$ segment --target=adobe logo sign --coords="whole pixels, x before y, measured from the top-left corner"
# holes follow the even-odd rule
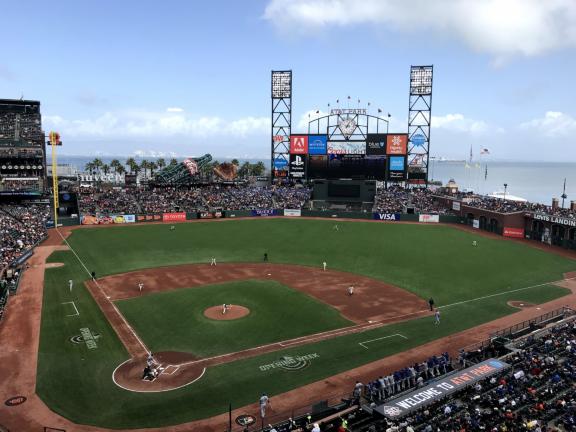
[[[308,154],[308,135],[290,135],[290,154]]]

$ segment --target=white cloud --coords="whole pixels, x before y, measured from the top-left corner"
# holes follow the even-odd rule
[[[297,132],[308,133],[308,126],[309,122],[316,119],[325,116],[329,113],[324,112],[320,110],[308,110],[302,114],[297,124],[297,129],[294,128],[294,123],[292,126],[293,130],[292,133]]]
[[[432,123],[432,128],[445,129],[445,130],[477,134],[483,133],[489,130],[489,126],[485,121],[466,118],[463,114],[455,113],[457,114],[447,114],[443,116],[432,116],[431,125]]]
[[[62,135],[80,139],[103,138],[153,138],[178,136],[193,137],[226,136],[242,137],[270,132],[270,119],[266,117],[248,117],[232,120],[226,120],[215,116],[193,117],[182,112],[119,111],[121,112],[107,112],[95,118],[79,119],[67,119],[58,115],[43,115],[43,126],[47,129],[57,129]]]
[[[390,30],[422,34],[429,32],[461,41],[477,51],[491,54],[499,61],[514,55],[532,56],[559,49],[576,47],[576,1],[572,0],[358,0],[270,0],[264,12],[264,18],[270,21],[282,31],[292,34],[296,32],[313,34],[329,27],[340,27],[369,24],[386,27]]]
[[[166,112],[179,113],[184,111],[185,110],[179,107],[168,107],[166,110]]]
[[[568,114],[555,111],[549,111],[545,113],[544,117],[534,119],[521,124],[519,128],[526,130],[532,130],[548,137],[559,137],[573,135],[576,131],[576,119]]]
[[[15,78],[15,76],[11,69],[10,69],[6,66],[2,64],[0,64],[0,79],[3,79],[9,81],[13,81]]]

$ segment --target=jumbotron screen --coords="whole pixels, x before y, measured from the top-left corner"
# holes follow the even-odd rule
[[[367,179],[384,180],[386,175],[386,157],[373,158],[358,154],[329,154],[327,155],[310,155],[308,161],[308,178],[312,179],[325,178],[329,179],[334,178],[352,178]]]

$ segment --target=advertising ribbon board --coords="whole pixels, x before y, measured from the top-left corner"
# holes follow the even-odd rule
[[[254,216],[273,216],[275,215],[275,211],[272,209],[259,209],[255,210],[251,210],[251,215]]]
[[[300,217],[301,215],[301,210],[299,209],[284,209],[284,216],[291,217]]]
[[[398,419],[410,414],[414,411],[447,397],[449,395],[465,388],[473,385],[477,382],[493,375],[510,367],[511,366],[506,363],[496,359],[489,359],[471,367],[450,374],[426,386],[413,391],[398,398],[388,401],[384,404],[378,406],[374,409],[384,416],[390,419]]]
[[[184,212],[176,212],[172,213],[163,213],[162,216],[162,221],[164,222],[168,222],[185,221],[186,219],[186,213]]]
[[[439,215],[420,214],[419,217],[419,222],[428,223],[438,223],[439,221]]]
[[[396,221],[400,220],[401,215],[399,214],[385,213],[373,213],[373,219],[375,220],[388,221]]]
[[[545,214],[543,214],[533,213],[533,218],[537,220],[541,220],[546,222],[550,222],[556,224],[564,225],[574,227],[576,227],[576,219],[553,216]]]
[[[522,228],[504,227],[503,232],[503,237],[520,238],[524,238],[524,229]]]
[[[199,212],[197,215],[199,219],[206,219],[221,218],[223,217],[223,213],[220,211],[216,211],[214,212]]]

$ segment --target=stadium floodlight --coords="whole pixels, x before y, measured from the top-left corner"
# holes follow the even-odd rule
[[[433,66],[418,66],[411,68],[410,79],[410,90],[411,94],[420,95],[432,95],[432,88]]]
[[[292,82],[292,71],[272,71],[272,98],[291,98]]]

